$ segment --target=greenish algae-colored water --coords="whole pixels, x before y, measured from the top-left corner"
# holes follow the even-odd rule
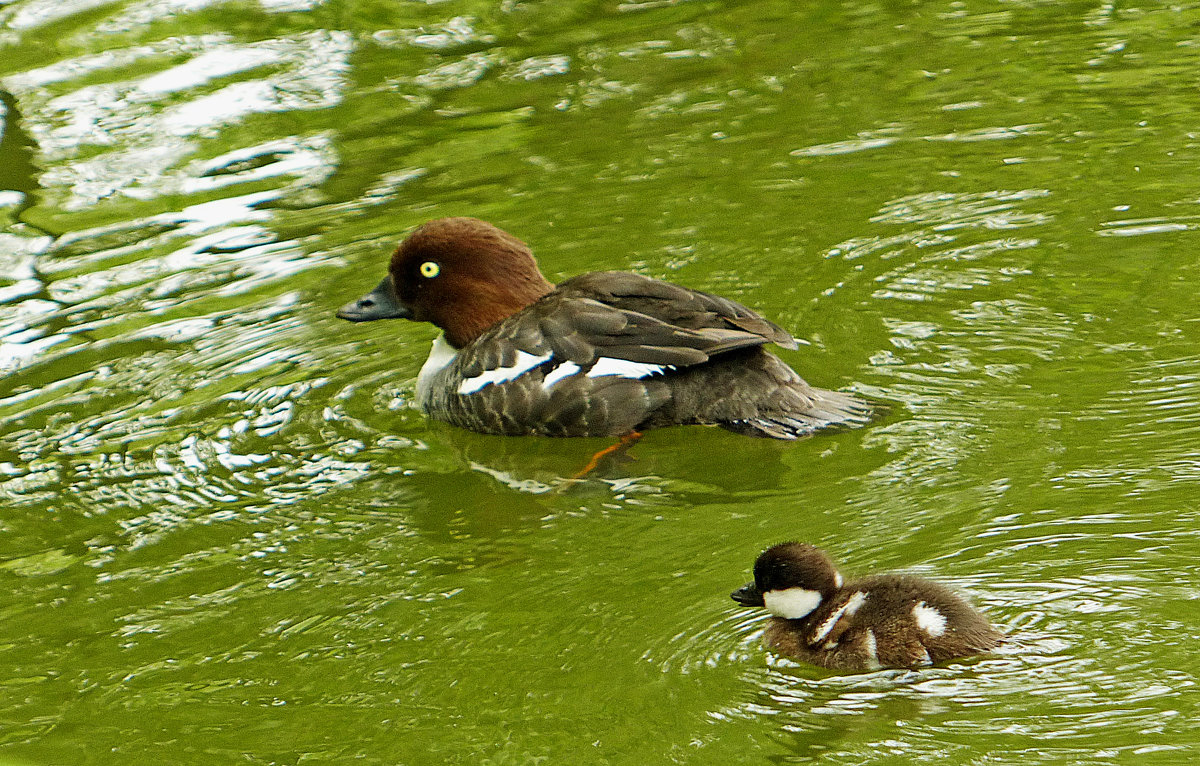
[[[776,764],[781,763],[1166,764],[1197,757],[1197,525],[1200,437],[1200,110],[1200,10],[1195,3],[558,1],[257,0],[10,0],[0,3],[0,582],[0,756],[2,764]],[[376,284],[389,248],[418,222],[451,213],[483,216],[530,242],[552,279],[598,268],[628,269],[741,299],[807,341],[798,352],[779,352],[812,382],[892,402],[889,416],[865,428],[784,445],[696,427],[656,431],[580,485],[566,481],[606,441],[490,438],[429,422],[409,404],[433,328],[404,322],[351,326],[332,317],[337,306]],[[773,657],[759,645],[765,618],[728,600],[763,546],[794,537],[827,547],[848,574],[908,569],[963,590],[1012,640],[985,658],[923,670],[834,675]]]

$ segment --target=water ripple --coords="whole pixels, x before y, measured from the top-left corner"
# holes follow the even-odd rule
[[[346,33],[317,31],[286,38],[260,41],[251,46],[237,44],[219,35],[148,46],[84,57],[76,62],[60,62],[45,69],[6,78],[4,85],[21,95],[30,132],[49,161],[71,157],[87,146],[101,149],[92,156],[67,163],[52,162],[41,182],[49,187],[70,190],[62,204],[65,210],[80,210],[118,192],[141,200],[172,191],[159,185],[157,180],[196,150],[191,139],[258,113],[326,108],[341,101],[348,58],[354,41]],[[85,86],[50,97],[42,87],[78,77],[80,71],[92,73],[130,64],[168,51],[190,57],[183,64],[136,79]],[[224,85],[219,80],[267,68],[270,74]],[[178,98],[179,91],[199,91],[184,101]]]
[[[0,577],[10,597],[4,605],[4,747],[36,761],[525,762],[579,759],[643,762],[1103,762],[1180,759],[1193,736],[1195,562],[1200,371],[1190,307],[1196,274],[1183,232],[1194,228],[1187,10],[1095,9],[1075,19],[1049,7],[916,13],[902,6],[650,2],[468,5],[317,0],[54,0],[15,0],[0,7],[3,71],[0,216]],[[433,424],[410,405],[431,330],[337,324],[331,310],[371,285],[396,238],[426,217],[467,212],[491,218],[531,240],[555,277],[595,268],[633,268],[740,298],[803,333],[810,346],[783,355],[821,385],[849,385],[889,406],[870,427],[782,446],[697,427],[656,431],[581,482],[571,478],[606,441],[498,439]],[[1013,637],[999,652],[933,669],[834,675],[776,657],[760,645],[765,616],[734,608],[726,594],[743,580],[751,549],[786,536],[811,538],[867,572],[897,569],[948,578]],[[910,56],[929,38],[946,44],[926,72]],[[817,42],[797,57],[796,24]]]

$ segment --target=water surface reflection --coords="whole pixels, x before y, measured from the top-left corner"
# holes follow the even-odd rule
[[[1196,739],[1188,700],[1199,668],[1188,650],[1194,575],[1197,387],[1194,136],[1187,8],[1044,6],[800,7],[782,0],[584,4],[158,0],[127,2],[16,0],[0,7],[0,309],[0,576],[7,588],[2,756],[48,761],[205,763],[575,761],[658,763],[1019,759],[1050,764],[1175,758]],[[655,432],[581,482],[571,479],[604,442],[486,438],[430,423],[408,404],[432,336],[417,326],[342,327],[331,311],[376,281],[379,264],[402,234],[429,217],[476,214],[522,235],[554,278],[600,268],[630,269],[736,298],[776,319],[806,343],[785,357],[812,382],[894,402],[890,415],[868,428],[781,446],[696,427]],[[860,571],[915,570],[966,591],[1014,640],[977,661],[918,671],[831,676],[772,657],[759,644],[762,622],[727,601],[763,546],[795,537],[823,545]]]

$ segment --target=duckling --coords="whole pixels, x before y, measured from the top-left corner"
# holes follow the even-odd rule
[[[977,654],[995,648],[1004,637],[964,600],[940,584],[914,576],[897,574],[871,576],[846,584],[826,552],[806,543],[786,542],[768,548],[755,561],[753,582],[730,594],[734,601],[745,606],[766,607],[774,616],[766,630],[765,643],[781,654],[826,668],[844,670],[866,670],[884,667],[916,667]]]

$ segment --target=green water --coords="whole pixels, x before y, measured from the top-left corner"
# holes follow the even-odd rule
[[[1199,9],[1195,3],[941,2],[310,0],[0,0],[0,591],[0,764],[828,764],[1187,764],[1197,757],[1197,488],[1200,483],[1200,184]],[[551,279],[599,268],[632,270],[743,300],[807,342],[784,357],[814,383],[891,401],[891,414],[866,428],[783,445],[701,428],[657,430],[581,484],[567,481],[605,441],[487,438],[429,422],[408,404],[433,328],[402,322],[349,326],[332,311],[378,282],[389,247],[420,221],[452,213],[485,217],[530,242]],[[729,601],[761,548],[787,538],[825,546],[849,575],[908,569],[958,587],[1012,637],[999,653],[930,670],[833,675],[772,657],[759,645],[764,618]]]

